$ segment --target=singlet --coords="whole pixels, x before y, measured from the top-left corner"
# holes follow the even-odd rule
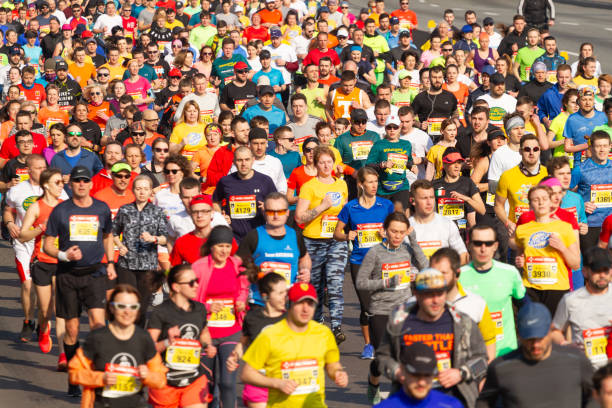
[[[347,95],[341,92],[339,88],[332,91],[331,96],[332,104],[332,108],[334,119],[342,118],[341,117],[349,119],[352,108],[352,102],[359,102],[361,105],[363,101],[362,95],[363,96],[362,90],[356,87]]]
[[[479,54],[479,50],[476,50],[476,51],[473,58],[474,67],[478,72],[482,72],[482,69],[487,65],[491,65],[488,63],[488,59],[494,59],[493,56],[493,52],[492,48],[489,47],[488,51],[488,55],[486,59],[481,58]]]
[[[43,247],[44,240],[42,238],[46,234],[42,233],[35,238],[34,245],[34,251],[32,255],[32,261],[36,260],[40,262],[48,263],[53,264],[57,264],[58,260],[55,258],[48,255],[44,252]],[[39,208],[39,215],[32,224],[34,228],[45,223],[54,207],[52,207],[45,203],[43,199],[37,201]],[[63,201],[60,198],[59,202]]]

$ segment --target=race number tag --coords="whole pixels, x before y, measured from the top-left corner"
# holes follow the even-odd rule
[[[234,304],[234,299],[209,299],[207,302],[208,306],[215,302],[219,302],[223,304],[222,308],[219,312],[215,313],[210,313],[208,317],[208,326],[220,328],[221,327],[230,327],[234,326],[236,320]]]
[[[257,212],[256,199],[256,195],[242,195],[238,196],[230,196],[229,204],[230,208],[230,214],[231,218],[238,219],[250,219],[255,217]]]
[[[248,101],[247,99],[237,99],[239,100],[234,100],[235,109],[234,110],[235,115],[239,115],[242,111],[244,107]]]
[[[429,259],[438,249],[442,247],[442,245],[441,241],[419,241],[418,243],[422,250],[425,256]]]
[[[503,340],[504,336],[503,324],[502,315],[502,311],[497,311],[499,312],[490,312],[490,316],[495,325],[496,341],[498,342],[502,340]]]
[[[212,109],[208,109],[206,110],[202,109],[200,113],[201,113],[201,118],[205,125],[209,124],[213,122],[213,119],[214,113]]]
[[[288,263],[279,262],[265,261],[260,266],[260,270],[266,274],[272,272],[276,273],[285,278],[286,283],[288,287],[291,286],[291,265]]]
[[[548,71],[546,77],[547,78],[546,80],[551,83],[553,84],[557,83],[557,72],[555,71]]]
[[[354,160],[366,160],[373,145],[373,141],[359,141],[350,143]]]
[[[494,206],[495,202],[495,195],[490,193],[491,192],[487,192],[486,195],[486,204],[490,206]]]
[[[69,221],[70,241],[97,241],[97,237],[99,228],[99,220],[97,215],[72,215],[69,217]]]
[[[410,269],[411,265],[409,260],[404,262],[390,263],[382,263],[382,279],[389,279],[397,275],[401,277],[399,285],[393,288],[389,288],[388,290],[401,290],[407,288],[410,284],[410,283],[414,278],[411,273]]]
[[[29,180],[29,173],[27,168],[20,168],[15,170],[15,174],[19,180],[19,183]]]
[[[324,214],[321,219],[321,232],[320,236],[323,238],[332,238],[336,228],[338,221],[338,216]]]
[[[607,362],[609,357],[606,352],[608,344],[608,339],[612,331],[612,325],[607,327],[584,330],[582,332],[585,351],[586,355],[592,363],[603,363]]]
[[[281,364],[281,375],[283,380],[291,380],[296,381],[297,387],[291,395],[300,395],[314,393],[320,390],[318,381],[319,369],[317,359],[302,359],[304,360],[283,361]]]
[[[461,103],[460,102],[457,106],[457,110],[459,117],[460,120],[463,120],[465,116],[465,104]]]
[[[527,206],[516,206],[515,209],[514,213],[515,215],[515,221],[518,221],[521,215],[529,211],[529,207]]]
[[[404,154],[394,153],[387,153],[387,160],[392,163],[392,167],[385,170],[389,173],[403,174],[406,170],[408,160],[408,156]]]
[[[597,184],[595,185],[591,185],[591,199],[590,201],[596,204],[598,208],[607,208],[612,207],[612,184]]]
[[[431,136],[437,136],[441,135],[441,125],[444,119],[445,118],[430,118],[427,120],[428,126],[428,134]]]
[[[438,213],[443,216],[452,220],[456,220],[463,219],[465,215],[464,205],[464,201],[459,199],[445,198],[438,198]]]
[[[527,274],[527,279],[531,284],[538,285],[552,285],[558,283],[558,267],[556,258],[550,257],[534,256],[532,257],[527,257],[526,260],[525,266]]]
[[[383,225],[382,223],[368,223],[364,224],[357,224],[357,240],[359,248],[369,248],[374,246],[383,241],[380,234],[380,230],[382,229]]]
[[[193,371],[193,370],[197,369],[200,363],[201,345],[198,340],[190,339],[177,339],[174,343],[167,348],[165,358],[168,367],[177,370]]]
[[[142,386],[138,369],[136,367],[128,366],[122,366],[108,363],[105,367],[105,372],[116,374],[116,384],[105,386],[102,392],[102,396],[108,398],[118,398],[136,394],[141,390]]]
[[[435,353],[437,361],[437,368],[439,373],[446,370],[450,369],[452,366],[450,352],[446,351],[439,351]],[[434,377],[433,382],[433,387],[441,387],[441,384],[439,382],[438,377]]]

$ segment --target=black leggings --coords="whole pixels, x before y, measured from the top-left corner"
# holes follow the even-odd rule
[[[138,289],[141,299],[140,315],[137,321],[138,326],[144,327],[146,320],[146,313],[150,302],[152,291],[153,282],[155,279],[155,272],[142,270],[131,270],[117,265],[116,269],[117,275],[117,284],[129,284]]]
[[[369,307],[370,299],[370,292],[366,290],[358,290],[356,286],[356,281],[359,269],[361,265],[350,263],[351,276],[357,295],[360,305],[360,316],[359,320],[361,326],[367,326],[369,318],[367,311]]]
[[[372,315],[369,319],[369,327],[371,339],[371,343],[376,350],[380,345],[384,336],[389,316],[387,315]],[[378,359],[373,359],[370,365],[370,372],[371,376],[380,377],[382,374],[379,367]]]

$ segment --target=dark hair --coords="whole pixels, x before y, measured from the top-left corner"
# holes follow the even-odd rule
[[[284,277],[277,273],[266,273],[262,278],[257,281],[257,285],[261,295],[268,295],[272,292],[272,286],[276,284],[285,280]]]
[[[534,105],[534,102],[532,98],[528,96],[524,95],[526,96],[522,96],[517,99],[516,106],[520,106],[528,104],[533,105]]]
[[[177,164],[175,165],[179,166],[183,174],[183,178],[187,178],[191,176],[192,168],[190,163],[187,158],[181,155],[177,154],[170,154],[166,159],[163,166],[165,168],[170,163]]]
[[[409,228],[410,227],[410,223],[408,218],[404,213],[400,212],[393,212],[386,217],[384,222],[383,224],[383,228],[386,229],[390,226],[391,222],[395,221],[403,223]]]
[[[244,123],[248,123],[248,122],[244,117],[240,116],[237,116],[233,118],[230,126],[231,126],[232,131],[235,131],[235,129],[238,124]]]
[[[473,235],[475,231],[477,231],[492,230],[494,234],[494,240],[497,241],[497,232],[495,228],[491,225],[486,223],[479,223],[481,224],[477,224],[469,230],[468,235],[470,243],[473,239]],[[562,156],[566,158],[568,157]]]
[[[568,104],[571,97],[574,96],[578,97],[579,93],[578,90],[574,89],[568,89],[564,94],[562,100],[562,107],[565,108],[567,104]],[[605,113],[605,108],[604,111]]]
[[[178,279],[182,272],[193,269],[191,268],[193,267],[189,264],[180,264],[173,266],[170,270],[167,277],[168,288],[172,291],[172,284],[178,282]]]
[[[553,174],[555,170],[557,170],[566,166],[570,166],[570,162],[568,157],[564,155],[565,156],[556,156],[551,158],[546,165],[548,174],[552,175]]]
[[[328,128],[331,130],[332,130],[331,126],[325,121],[319,121],[315,126],[315,136],[316,134],[318,137],[318,133],[323,129]]]
[[[39,181],[39,185],[42,186],[49,182],[50,178],[58,173],[61,177],[61,171],[57,168],[45,168],[47,169],[43,170],[40,176]],[[43,197],[44,193],[39,197],[39,199]]]
[[[414,109],[410,106],[403,106],[399,108],[398,112],[398,116],[404,116],[408,114],[412,114],[414,116],[415,114]]]
[[[179,193],[182,193],[183,189],[187,189],[200,188],[200,184],[199,180],[193,177],[187,177],[183,179],[182,179],[180,183],[179,184]]]
[[[303,94],[298,92],[298,93],[293,94],[291,98],[291,103],[292,105],[294,101],[299,100],[303,100],[304,102],[304,103],[308,104],[308,102],[306,96]]]
[[[233,120],[234,116],[235,117],[233,112],[232,111],[222,110],[220,114],[219,113],[218,122],[220,123],[223,121],[228,119]]]
[[[340,80],[343,82],[352,81],[356,79],[356,76],[354,72],[345,70],[345,71],[342,72]]]
[[[590,141],[590,145],[593,146],[595,142],[595,141],[604,139],[610,141],[610,137],[608,133],[605,131],[601,130],[597,130],[591,134]]]
[[[529,133],[527,134],[526,134],[521,137],[519,145],[521,149],[522,149],[526,141],[533,140],[535,140],[538,144],[539,146],[539,141],[536,135],[532,134],[533,133]],[[609,140],[609,135],[608,138]]]
[[[419,189],[432,190],[434,189],[433,184],[428,180],[424,179],[420,179],[418,180],[417,180],[411,185],[410,192],[413,197],[416,195],[416,191]]]
[[[461,266],[461,261],[460,256],[457,251],[449,247],[444,247],[439,249],[431,256],[430,261],[430,265],[441,260],[446,259],[449,261],[451,268],[458,278],[459,271]]]
[[[604,113],[607,113],[611,108],[612,110],[612,98],[608,98],[604,101],[603,108]],[[567,93],[570,91],[568,90],[566,93]]]
[[[140,294],[137,289],[132,286],[128,284],[122,283],[117,285],[110,295],[108,301],[106,305],[106,313],[108,321],[114,321],[114,315],[111,311],[111,307],[112,307],[111,303],[113,303],[116,296],[121,293],[134,294],[137,298],[139,303],[141,302],[141,298]],[[138,310],[136,320],[137,321],[140,315],[142,308],[142,304],[140,309]]]
[[[593,385],[594,390],[598,393],[601,391],[602,383],[604,380],[612,376],[612,363],[610,362],[604,366],[599,368],[594,374],[592,379]]]
[[[477,114],[484,113],[487,119],[489,118],[489,113],[490,109],[486,106],[475,106],[470,114],[470,116],[473,116]]]
[[[359,183],[364,183],[365,181],[366,176],[371,175],[376,176],[378,180],[379,176],[378,171],[374,168],[370,166],[367,165],[358,170],[357,175],[357,179]],[[358,195],[359,197],[363,195],[363,188],[358,187]]]
[[[14,136],[16,144],[17,142],[18,144],[18,140],[23,137],[30,136],[31,136],[31,132],[27,130],[20,130],[16,132]]]

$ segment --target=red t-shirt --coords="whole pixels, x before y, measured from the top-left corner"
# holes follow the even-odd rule
[[[323,52],[317,48],[313,48],[306,56],[303,61],[303,66],[306,66],[310,64],[314,64],[318,66],[320,59],[326,56],[331,58],[332,62],[334,66],[340,65],[340,60],[337,53],[333,49],[329,49],[325,52]]]
[[[244,30],[243,37],[247,39],[248,42],[253,41],[251,40],[259,39],[265,42],[269,40],[269,30],[264,27],[261,27],[257,29],[252,26],[249,26]]]
[[[310,175],[306,174],[304,165],[294,169],[290,175],[287,184],[288,188],[294,190],[296,195],[299,195],[300,188],[308,181],[315,177]]]
[[[331,73],[327,79],[320,79],[317,81],[321,84],[329,86],[336,83],[340,81],[340,79],[332,74]]]
[[[16,157],[20,154],[15,141],[15,136],[13,135],[4,140],[0,149],[0,158],[7,160],[9,160]],[[47,142],[44,136],[39,133],[31,132],[33,139],[34,144],[32,153],[37,154],[42,154],[44,148],[47,147]]]
[[[201,248],[206,242],[208,238],[200,238],[195,235],[193,231],[178,238],[173,247],[170,257],[170,261],[172,266],[178,265],[184,263],[192,264],[196,261],[201,258],[200,253]],[[238,249],[238,245],[234,239],[232,245],[231,255],[234,255]]]
[[[131,17],[126,18],[122,17],[122,22],[123,28],[126,32],[131,33],[132,33],[132,37],[138,24],[137,20],[133,17],[129,16]]]
[[[45,88],[40,84],[36,83],[30,88],[25,88],[23,84],[19,84],[18,86],[20,90],[20,94],[24,100],[28,100],[34,102],[37,108],[39,108],[41,101],[46,100],[46,95]]]
[[[561,208],[558,208],[553,215],[556,218],[562,221],[564,221],[570,224],[574,230],[579,230],[578,222],[577,221],[575,215],[571,213],[571,212]],[[522,214],[517,222],[517,226],[528,223],[528,222],[535,221],[535,213],[531,210]]]
[[[612,215],[608,215],[610,216],[607,216],[602,224],[600,233],[599,240],[607,244],[609,241],[612,234]]]
[[[105,167],[92,177],[92,188],[89,195],[94,196],[97,192],[106,188],[113,184],[111,176],[109,172]]]

